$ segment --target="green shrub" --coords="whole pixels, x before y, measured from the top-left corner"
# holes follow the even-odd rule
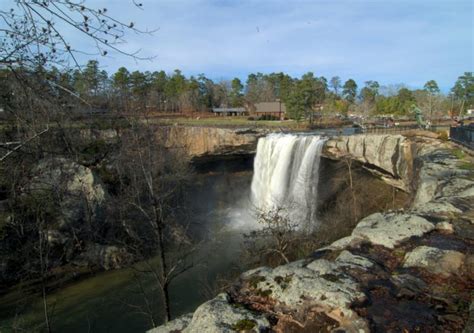
[[[465,154],[463,150],[458,148],[454,149],[452,151],[453,154],[456,158],[461,160],[465,158]]]

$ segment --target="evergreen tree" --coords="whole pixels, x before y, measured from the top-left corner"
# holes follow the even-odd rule
[[[458,77],[457,81],[456,81],[454,86],[451,90],[452,95],[461,102],[461,112],[464,112],[468,108],[474,106],[474,77],[472,72],[465,72],[464,75]]]
[[[242,92],[244,87],[243,86],[239,78],[234,78],[231,83],[231,105],[234,107],[238,107],[243,105],[243,98],[242,100],[243,95]]]
[[[287,116],[291,119],[295,120],[298,122],[304,118],[306,111],[306,106],[304,93],[299,89],[294,89],[289,95],[286,102]]]
[[[354,103],[357,95],[357,86],[356,82],[352,79],[348,79],[344,84],[342,93],[344,98],[349,102],[352,103]]]
[[[424,86],[424,90],[427,92],[428,96],[428,100],[429,106],[428,104],[429,109],[430,121],[432,121],[433,109],[433,99],[436,95],[440,93],[440,90],[436,81],[435,80],[431,80],[427,82],[426,82]]]

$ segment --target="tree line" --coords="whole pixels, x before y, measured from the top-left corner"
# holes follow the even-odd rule
[[[419,105],[427,117],[461,113],[474,106],[474,79],[472,71],[459,76],[448,94],[442,94],[436,80],[428,80],[422,89],[410,89],[403,85],[382,86],[376,81],[367,81],[360,87],[354,79],[347,79],[344,83],[338,75],[328,79],[323,76],[319,77],[310,72],[304,74],[298,79],[282,72],[266,74],[261,73],[249,74],[245,83],[238,78],[216,82],[202,74],[187,77],[178,69],[169,74],[164,71],[130,71],[123,66],[110,76],[105,70],[101,70],[97,60],[90,60],[83,69],[66,70],[37,68],[35,75],[40,75],[62,98],[65,105],[78,107],[82,109],[89,107],[96,109],[126,111],[148,110],[156,112],[205,112],[214,107],[242,107],[259,102],[281,101],[287,104],[288,117],[298,120],[317,110],[325,113],[345,115],[351,113],[370,115],[389,115],[408,116],[413,104]],[[8,98],[8,88],[2,94],[2,104],[5,105]],[[8,77],[10,73],[3,73],[2,78]]]

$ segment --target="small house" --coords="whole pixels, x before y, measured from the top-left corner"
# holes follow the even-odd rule
[[[286,108],[285,103],[284,103],[278,101],[274,102],[265,102],[255,103],[254,107],[254,111],[253,114],[258,117],[262,116],[266,116],[271,118],[275,118],[283,120],[284,119],[284,115],[286,112]]]

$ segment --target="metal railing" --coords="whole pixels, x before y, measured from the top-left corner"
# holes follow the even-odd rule
[[[474,126],[460,126],[458,127],[450,127],[450,140],[463,145],[471,149],[474,149]]]
[[[400,126],[384,127],[380,126],[368,127],[364,128],[362,132],[369,134],[391,134],[407,132],[408,131],[421,129],[418,125],[406,125],[404,126]],[[424,130],[435,132],[439,131],[448,130],[450,126],[442,125],[434,125],[427,128],[422,128]]]

